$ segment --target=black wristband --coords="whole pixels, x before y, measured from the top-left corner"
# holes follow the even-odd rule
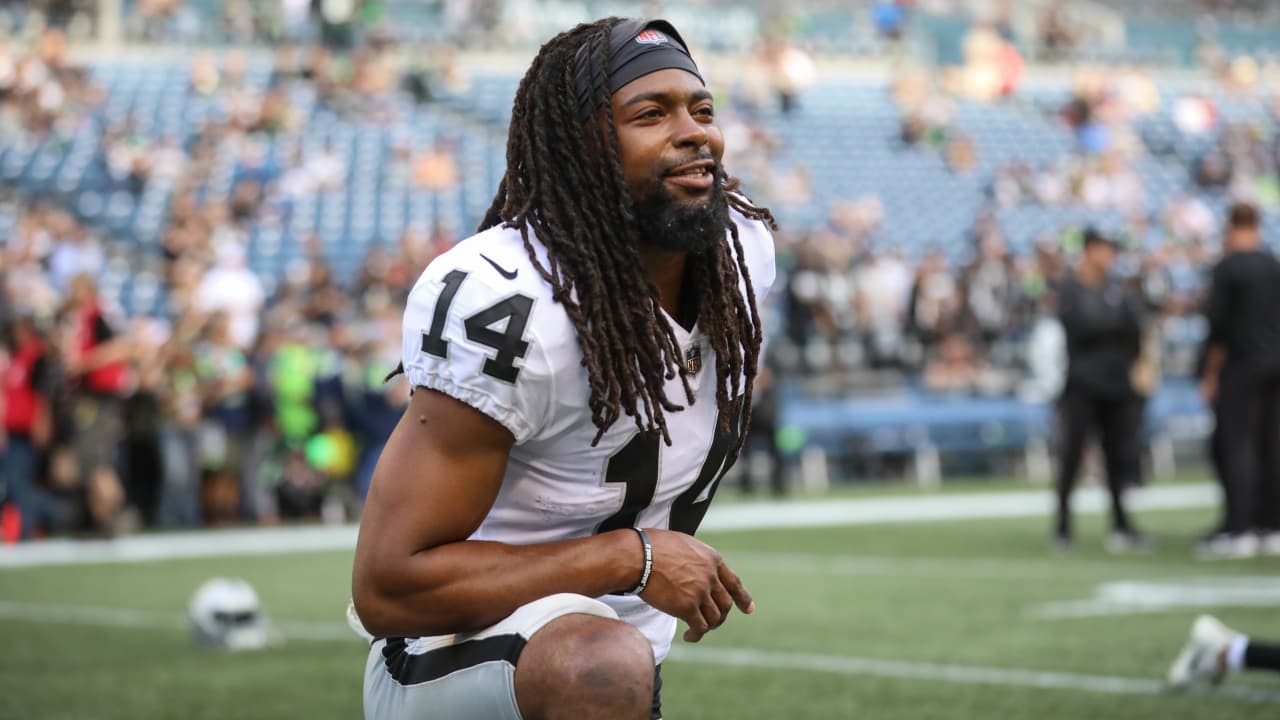
[[[642,575],[638,584],[629,594],[634,595],[639,595],[645,590],[649,581],[651,575],[653,564],[653,551],[650,539],[647,533],[644,529],[636,527],[634,530],[638,533],[643,545],[644,565]]]

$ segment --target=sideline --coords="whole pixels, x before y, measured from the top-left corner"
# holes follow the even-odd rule
[[[1050,491],[1038,490],[879,498],[787,501],[732,504],[712,508],[701,528],[706,532],[869,525],[1048,516],[1054,502]],[[53,539],[0,548],[0,568],[155,561],[188,558],[351,550],[355,545],[357,526],[351,524],[334,526],[314,526],[151,533],[108,540]],[[1137,511],[1191,509],[1216,506],[1220,492],[1215,484],[1151,486],[1131,492],[1130,508]],[[1091,487],[1078,490],[1073,505],[1077,514],[1097,514],[1107,511],[1110,503],[1101,488]]]

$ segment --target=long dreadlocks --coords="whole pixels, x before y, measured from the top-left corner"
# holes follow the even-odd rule
[[[664,412],[683,409],[665,394],[665,381],[680,376],[688,403],[694,398],[675,332],[661,311],[656,286],[643,272],[639,250],[642,240],[622,168],[616,126],[608,99],[610,30],[622,20],[611,18],[575,27],[544,44],[520,84],[514,102],[508,140],[506,173],[479,230],[502,224],[520,230],[527,254],[574,324],[589,377],[589,406],[597,432],[594,445],[624,412],[632,416],[641,432],[659,433],[670,444]],[[734,415],[743,413],[733,452],[740,450],[749,424],[752,393],[762,339],[759,313],[738,229],[726,212],[724,221],[732,242],[717,242],[708,251],[689,255],[685,281],[696,296],[699,324],[714,350],[720,432],[729,432]],[[606,123],[580,122],[574,78],[575,53],[590,42],[601,56],[593,59],[607,73],[595,103],[604,108]],[[754,206],[738,193],[740,182],[719,170],[717,179],[731,207],[749,219],[777,227],[769,210]],[[532,241],[533,236],[547,248],[547,264],[540,263]]]

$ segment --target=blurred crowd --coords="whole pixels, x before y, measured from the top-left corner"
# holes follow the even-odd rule
[[[272,522],[298,518],[343,519],[359,508],[379,449],[407,403],[408,391],[402,380],[384,381],[400,354],[400,313],[409,288],[433,251],[428,239],[407,234],[397,252],[374,252],[351,287],[338,287],[320,254],[311,252],[272,296],[245,266],[243,250],[235,244],[213,245],[213,238],[235,225],[223,208],[208,207],[176,221],[190,234],[187,244],[165,264],[173,312],[165,319],[125,316],[99,293],[94,277],[102,270],[104,250],[98,237],[61,210],[38,202],[22,213],[4,259],[6,345],[3,442],[6,492],[32,513],[12,532],[71,531],[122,532],[142,524],[176,527],[203,523]]]
[[[330,71],[330,52],[318,48],[305,59],[281,51],[270,91],[248,93],[241,84],[243,65],[234,53],[219,66],[203,55],[192,62],[190,88],[222,109],[185,144],[174,138],[149,139],[126,124],[103,128],[98,160],[114,190],[138,195],[160,186],[171,199],[157,249],[118,243],[56,202],[0,190],[0,210],[14,220],[0,257],[0,326],[4,327],[3,477],[7,538],[60,531],[123,532],[142,524],[172,527],[204,523],[271,522],[308,516],[341,519],[357,511],[381,445],[408,399],[403,381],[382,382],[400,353],[400,313],[409,288],[432,257],[453,243],[451,234],[433,227],[408,228],[396,242],[372,249],[351,281],[340,286],[328,264],[332,249],[317,237],[302,238],[302,252],[278,280],[255,275],[246,264],[246,238],[252,224],[270,222],[292,198],[342,187],[347,172],[329,150],[267,162],[260,151],[262,134],[288,133],[298,122],[281,93],[299,86],[313,88],[331,107],[376,110],[376,99],[389,93],[378,55],[371,51],[340,59],[344,69]],[[75,134],[103,98],[81,69],[69,64],[61,33],[48,31],[30,52],[0,51],[0,131],[22,143]],[[164,310],[159,317],[129,317],[99,285],[113,265],[123,265],[135,284],[150,276],[163,286]],[[407,182],[440,189],[457,181],[448,148],[434,146],[400,157]],[[226,194],[207,192],[230,158],[235,180]]]
[[[447,0],[435,3],[388,0],[276,0],[272,1],[230,0],[213,5],[183,0],[139,0],[128,15],[126,31],[131,39],[149,42],[182,43],[213,40],[234,44],[267,43],[297,43],[318,44],[336,50],[345,50],[362,45],[387,43],[397,40],[448,37],[454,45],[471,45],[482,39],[492,40],[505,34],[501,28],[503,18],[523,4],[504,0]],[[435,27],[424,29],[403,26],[402,17],[415,4],[430,8]]]
[[[901,113],[899,144],[908,151],[937,153],[952,174],[982,179],[982,204],[962,246],[938,245],[914,258],[877,240],[886,220],[881,198],[873,194],[835,204],[823,226],[794,240],[794,270],[787,280],[787,365],[807,372],[852,374],[856,384],[876,386],[918,377],[928,389],[999,394],[1013,392],[1045,400],[1062,368],[1053,362],[1055,287],[1074,265],[1084,231],[1093,223],[1122,249],[1116,269],[1145,300],[1152,357],[1164,375],[1193,375],[1205,330],[1202,313],[1211,268],[1221,255],[1221,208],[1232,199],[1245,199],[1273,212],[1280,204],[1280,99],[1261,81],[1255,65],[1243,60],[1216,69],[1213,93],[1184,93],[1162,111],[1160,93],[1145,70],[1078,71],[1067,98],[1034,101],[1014,95],[1005,101],[1035,112],[1067,138],[1067,150],[1042,161],[989,161],[956,117],[959,104],[974,99],[972,84],[907,69],[899,75],[891,91]],[[1056,223],[1015,252],[1000,218],[1031,209]],[[1171,172],[1179,173],[1177,192],[1150,186]]]
[[[1057,318],[1056,289],[1074,266],[1085,228],[1073,227],[1043,238],[1029,255],[1011,252],[990,220],[980,220],[971,231],[971,244],[957,261],[955,248],[935,249],[914,262],[898,251],[867,244],[858,229],[875,216],[876,204],[867,201],[838,208],[829,227],[801,238],[794,246],[796,266],[786,278],[786,341],[777,353],[786,369],[813,375],[839,375],[851,385],[874,390],[918,381],[925,389],[937,392],[1000,395],[1016,394],[1028,400],[1049,401],[1060,388],[1065,359]],[[1193,371],[1204,329],[1201,311],[1214,255],[1202,245],[1169,245],[1147,252],[1133,249],[1127,236],[1113,237],[1124,248],[1117,265],[1133,291],[1143,298],[1149,314],[1152,356],[1165,373],[1187,376]]]

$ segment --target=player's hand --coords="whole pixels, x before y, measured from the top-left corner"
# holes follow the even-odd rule
[[[731,570],[717,551],[689,535],[680,532],[654,529],[648,531],[653,549],[653,566],[648,585],[641,597],[654,607],[685,621],[689,626],[683,637],[687,642],[697,642],[707,633],[723,624],[733,606],[748,614],[754,612],[754,602],[738,576]]]

